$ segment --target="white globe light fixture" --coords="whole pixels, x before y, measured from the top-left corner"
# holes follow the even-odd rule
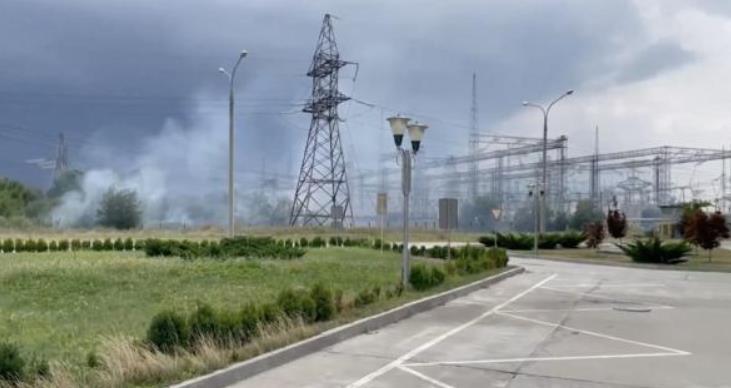
[[[409,135],[411,141],[412,149],[415,155],[419,150],[421,141],[428,126],[417,122],[415,122],[407,126]]]

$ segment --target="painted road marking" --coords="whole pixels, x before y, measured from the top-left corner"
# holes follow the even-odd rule
[[[401,365],[407,360],[424,351],[455,334],[475,324],[486,317],[494,314],[500,309],[507,306],[555,278],[558,274],[553,274],[540,281],[529,288],[516,295],[504,302],[496,306],[477,317],[431,340],[404,354],[398,358],[375,371],[365,376],[348,386],[350,388],[354,388],[361,387],[378,377]]]

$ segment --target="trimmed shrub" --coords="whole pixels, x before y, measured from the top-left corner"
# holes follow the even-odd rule
[[[70,244],[68,240],[62,240],[58,242],[58,250],[61,251],[65,252],[69,251]]]
[[[494,236],[488,235],[490,236],[479,236],[478,241],[486,247],[494,247],[495,243],[495,236]]]
[[[547,233],[542,235],[539,235],[539,239],[538,244],[539,249],[555,249],[559,242],[561,238],[556,234],[551,233]]]
[[[246,342],[256,335],[260,321],[262,321],[262,310],[253,304],[247,304],[242,308],[238,314],[238,324],[235,333],[241,342]]]
[[[332,318],[335,313],[335,307],[333,295],[331,290],[320,283],[316,283],[311,289],[310,296],[315,304],[315,321],[326,321]]]
[[[5,239],[3,242],[2,247],[2,251],[5,253],[12,253],[14,250],[14,243],[12,239]]]
[[[505,234],[497,233],[498,245],[500,247],[513,250],[529,250],[533,249],[534,241],[533,235],[527,234]]]
[[[574,231],[569,231],[562,233],[558,234],[558,244],[563,248],[573,249],[578,247],[579,244],[586,240],[586,235],[580,232]]]
[[[129,237],[125,239],[123,245],[123,249],[127,251],[131,251],[134,250],[134,241],[130,238]]]
[[[158,314],[153,318],[147,333],[147,340],[162,352],[172,352],[177,348],[186,346],[190,336],[190,331],[186,320],[180,315],[172,311],[166,311]]]
[[[380,238],[376,238],[374,241],[373,246],[374,249],[381,249],[383,245],[384,245],[382,240]]]
[[[440,284],[445,280],[446,276],[444,272],[435,266],[427,266],[423,264],[416,264],[412,266],[410,273],[409,282],[416,290],[421,291],[434,287]]]
[[[263,304],[258,307],[259,311],[259,316],[260,322],[266,324],[276,322],[284,314],[282,310],[277,303],[268,303],[267,304]]]
[[[0,343],[0,380],[6,380],[4,381],[14,382],[18,381],[23,377],[25,365],[25,360],[23,359],[17,346],[9,343]]]
[[[308,242],[307,238],[303,237],[299,239],[299,246],[302,247],[308,247]]]
[[[78,251],[82,248],[82,244],[80,240],[76,239],[72,239],[74,240],[71,240],[71,250],[74,251]]]
[[[27,251],[24,241],[20,239],[16,239],[14,244],[15,252],[22,252]]]
[[[121,238],[117,238],[113,243],[113,249],[116,251],[123,251],[124,249],[124,243],[122,239]]]
[[[362,307],[374,303],[377,299],[376,295],[373,293],[372,289],[364,289],[358,293],[354,301],[355,307]]]
[[[411,245],[409,249],[411,255],[413,256],[417,256],[419,253],[419,248],[417,246]]]
[[[85,240],[81,242],[81,249],[86,250],[88,250],[92,248],[92,242],[88,240]]]
[[[301,317],[306,322],[312,322],[315,320],[317,307],[314,300],[307,294],[300,292],[296,292],[291,289],[286,289],[281,291],[277,299],[277,304],[283,313],[291,318]]]
[[[49,251],[54,252],[58,251],[58,243],[54,240],[52,240],[48,245]]]
[[[319,236],[315,236],[311,242],[310,246],[315,248],[319,248],[327,246],[326,245],[326,241],[322,238]]]
[[[111,251],[114,250],[114,245],[111,239],[110,238],[106,238],[103,242],[103,250],[107,251]]]
[[[100,251],[104,250],[103,242],[102,241],[97,239],[98,240],[93,240],[93,241],[91,245],[91,249],[95,251]]]
[[[693,250],[687,242],[662,242],[659,238],[655,237],[645,241],[637,240],[633,243],[625,244],[614,244],[618,247],[635,262],[649,263],[676,264],[688,260],[684,257]]]
[[[333,296],[335,311],[339,313],[343,311],[345,309],[344,296],[342,289],[336,289],[334,292],[334,298]]]
[[[43,239],[39,239],[37,240],[35,248],[36,252],[47,252],[48,250],[48,243]]]
[[[337,240],[335,236],[331,236],[328,241],[328,245],[331,247],[333,247],[337,246]]]
[[[192,339],[197,340],[201,338],[208,338],[219,339],[225,331],[221,321],[216,313],[211,306],[204,304],[198,307],[191,315],[189,319],[189,324],[191,336]]]

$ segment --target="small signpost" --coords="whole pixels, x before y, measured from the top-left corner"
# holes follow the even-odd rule
[[[388,197],[387,193],[382,192],[377,194],[377,199],[376,212],[380,217],[381,241],[381,254],[383,254],[384,238],[384,224],[385,218],[388,212],[388,208],[387,205],[388,201]]]
[[[495,221],[495,226],[493,230],[494,238],[494,247],[498,249],[498,244],[497,239],[498,241],[497,232],[497,224],[499,221],[501,217],[502,213],[502,209],[500,208],[494,208],[490,210],[492,211],[491,212]]]
[[[451,259],[451,230],[457,228],[458,222],[458,200],[455,198],[442,198],[438,200],[439,206],[439,228],[447,231],[447,259]]]

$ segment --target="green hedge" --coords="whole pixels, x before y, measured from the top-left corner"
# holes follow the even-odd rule
[[[268,237],[255,237],[240,236],[231,238],[224,238],[220,242],[210,241],[202,243],[185,240],[173,240],[147,239],[144,243],[144,250],[147,256],[154,257],[160,256],[167,257],[178,257],[189,259],[205,257],[222,258],[242,257],[253,258],[272,258],[289,259],[302,257],[306,251],[300,247],[288,246]]]
[[[306,323],[323,322],[331,320],[346,308],[342,299],[342,291],[334,291],[319,282],[308,290],[284,289],[278,295],[275,303],[251,303],[238,310],[217,310],[204,304],[186,316],[171,310],[166,310],[154,316],[147,330],[146,343],[165,353],[173,353],[179,349],[192,349],[201,338],[211,339],[225,343],[235,342],[241,344],[246,344],[259,334],[259,328],[277,322],[283,318],[300,319]],[[366,288],[354,298],[353,306],[361,307],[375,302],[383,297],[390,298],[401,296],[402,288],[398,284],[382,293],[380,287]]]
[[[529,250],[533,249],[534,243],[534,235],[525,233],[511,233],[505,234],[497,233],[496,235],[482,236],[478,238],[478,241],[487,247],[494,247],[496,237],[498,247],[514,250]],[[573,231],[564,232],[546,233],[539,237],[538,246],[539,249],[554,249],[559,246],[570,249],[577,248],[580,243],[586,240],[586,236],[584,233]]]

